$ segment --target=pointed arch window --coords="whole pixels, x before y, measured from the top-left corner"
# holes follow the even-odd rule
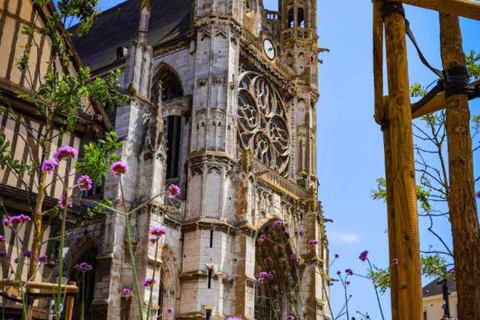
[[[292,7],[290,10],[289,8],[288,15],[288,27],[291,28],[295,26],[294,16],[293,9]]]
[[[299,8],[298,11],[298,16],[297,23],[299,27],[304,28],[305,28],[305,19],[304,10],[303,8]]]
[[[179,115],[169,115],[164,118],[166,156],[167,154],[166,167],[166,180],[167,184],[174,183],[179,183],[180,177],[180,170],[182,153],[183,137],[183,133],[185,125],[185,120],[183,116]],[[172,67],[165,65],[158,72],[154,79],[154,85],[152,89],[152,99],[154,103],[165,103],[174,99],[184,96],[181,82],[178,75]],[[167,110],[163,110],[168,114],[170,114]]]

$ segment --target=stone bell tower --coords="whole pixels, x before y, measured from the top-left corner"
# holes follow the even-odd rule
[[[295,75],[293,79],[297,86],[297,92],[294,103],[295,109],[295,122],[297,155],[297,173],[300,179],[305,182],[305,186],[309,188],[317,183],[316,174],[316,151],[315,106],[319,97],[318,90],[318,52],[319,54],[316,18],[317,14],[317,0],[279,0],[279,6],[282,29],[280,37],[280,44],[282,51],[281,60],[292,69]]]

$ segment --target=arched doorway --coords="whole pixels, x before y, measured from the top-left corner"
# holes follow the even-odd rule
[[[73,316],[72,320],[80,320],[82,317],[82,308],[83,308],[85,320],[92,319],[94,315],[92,312],[92,305],[94,298],[95,282],[96,258],[98,254],[98,245],[93,241],[85,241],[76,248],[78,254],[74,255],[69,266],[69,280],[76,282],[79,290],[75,297]],[[75,268],[75,266],[84,262],[91,266],[93,269],[83,272]]]
[[[256,241],[256,263],[255,274],[257,278],[257,282],[255,296],[255,319],[268,320],[282,320],[286,319],[288,315],[292,315],[295,319],[300,319],[301,307],[299,296],[300,290],[301,267],[297,263],[296,253],[293,247],[291,238],[285,227],[285,224],[279,220],[268,222],[259,232]]]
[[[175,315],[177,312],[177,300],[179,287],[178,274],[179,267],[173,253],[168,246],[165,245],[162,249],[162,255],[161,278],[159,286],[158,304],[159,308],[158,312],[157,319],[162,320],[171,320],[175,319]]]

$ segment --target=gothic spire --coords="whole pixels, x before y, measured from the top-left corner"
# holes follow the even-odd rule
[[[142,2],[140,8],[140,19],[138,31],[138,42],[142,43],[146,43],[147,39],[148,29],[149,20],[151,11],[151,7],[150,0],[142,0]]]

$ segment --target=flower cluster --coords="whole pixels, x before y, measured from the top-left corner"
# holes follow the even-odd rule
[[[77,184],[80,190],[83,191],[87,191],[92,189],[93,183],[91,179],[88,175],[83,175],[77,180]]]
[[[353,270],[351,269],[346,269],[345,272],[348,276],[353,276]]]
[[[275,229],[279,227],[279,226],[283,226],[284,222],[281,220],[276,220],[275,222],[274,220],[273,227]]]
[[[146,280],[142,282],[143,286],[146,287],[152,287],[154,285],[155,281],[151,278],[146,278]]]
[[[110,171],[114,178],[118,178],[122,175],[128,173],[129,169],[127,163],[119,161],[112,164],[110,168]]]
[[[167,310],[167,314],[168,313],[170,314],[174,312],[174,308],[173,307],[169,307]]]
[[[22,256],[28,258],[32,258],[33,254],[32,251],[28,250],[26,250],[22,252]]]
[[[43,256],[39,256],[37,259],[40,264],[47,264],[49,261],[49,257],[45,255],[41,255]]]
[[[0,236],[0,243],[4,243],[6,239],[5,240],[5,236],[1,235]]]
[[[66,198],[65,197],[63,193],[62,195],[58,202],[60,207],[62,210],[66,208],[67,207],[73,207],[73,201],[70,197]]]
[[[82,262],[82,263],[77,264],[73,267],[77,270],[84,273],[93,269],[93,267],[86,262]]]
[[[41,170],[46,172],[49,174],[51,174],[53,171],[58,165],[58,161],[54,159],[48,159],[44,161],[41,166]]]
[[[78,150],[75,149],[75,148],[68,146],[63,146],[65,147],[61,147],[55,152],[54,157],[55,160],[60,161],[64,159],[73,159],[77,158],[78,154]]]
[[[370,253],[366,250],[367,251],[364,251],[360,254],[359,259],[363,262],[365,262],[368,258],[368,254]]]
[[[124,288],[122,291],[122,296],[125,298],[130,298],[132,296],[133,292],[134,291],[130,288]]]
[[[158,242],[159,239],[163,236],[167,234],[167,229],[163,227],[152,227],[149,232],[150,234],[150,235],[149,239],[152,244]]]
[[[14,216],[9,219],[4,219],[3,222],[4,226],[16,225],[20,224],[24,222],[30,222],[32,221],[30,217],[23,214],[19,214],[21,215]]]
[[[243,319],[236,317],[229,317],[225,320],[243,320]]]
[[[288,315],[286,318],[286,320],[295,320],[295,317],[292,315]]]
[[[173,199],[175,199],[179,197],[181,192],[180,188],[177,186],[173,184],[172,184],[168,186],[167,190],[168,198]]]
[[[258,281],[261,282],[262,282],[267,279],[269,280],[273,280],[275,277],[273,273],[269,272],[268,273],[264,271],[263,271],[259,273],[258,277]]]
[[[308,245],[313,246],[319,245],[317,244],[319,243],[318,240],[312,239],[308,241]]]

